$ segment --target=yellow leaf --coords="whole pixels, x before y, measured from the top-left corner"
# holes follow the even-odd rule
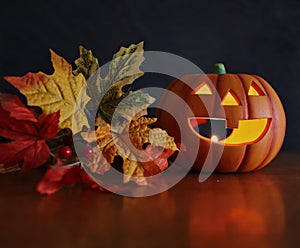
[[[139,68],[141,64],[144,60],[143,54],[144,50],[143,48],[144,42],[139,43],[130,45],[128,48],[122,47],[120,49],[115,55],[114,53],[113,59],[110,64],[109,69],[108,75],[104,78],[105,84],[113,85],[118,88],[119,94],[123,94],[122,89],[123,85],[132,84],[136,79],[140,77],[144,74]]]
[[[146,109],[149,105],[153,103],[155,99],[148,95],[147,93],[139,91],[131,92],[123,92],[122,88],[126,85],[130,85],[138,78],[145,74],[139,69],[144,60],[143,51],[144,53],[143,42],[140,43],[131,45],[127,48],[123,47],[113,56],[113,60],[110,62],[107,75],[102,79],[100,75],[100,69],[89,79],[88,88],[89,95],[96,99],[101,96],[102,97],[99,107],[99,113],[105,122],[110,123],[116,107],[121,101],[125,100],[129,107],[137,109]],[[123,112],[123,108],[118,110]]]
[[[54,72],[52,75],[48,75],[42,72],[34,73],[28,73],[22,77],[4,77],[7,81],[20,90],[20,92],[26,96],[27,101],[29,106],[39,106],[43,111],[43,116],[60,110],[60,119],[59,126],[61,129],[66,128],[70,128],[75,133],[81,131],[82,126],[76,126],[72,127],[72,120],[73,112],[80,124],[88,126],[88,122],[85,114],[82,110],[83,109],[82,105],[85,105],[90,99],[86,94],[82,94],[82,98],[79,102],[82,104],[78,108],[75,106],[77,98],[81,90],[85,85],[85,78],[81,73],[76,76],[72,75],[72,66],[63,58],[51,50],[51,60],[54,68]],[[81,109],[81,111],[77,110]]]

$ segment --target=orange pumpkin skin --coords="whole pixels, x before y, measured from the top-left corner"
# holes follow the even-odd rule
[[[185,144],[186,150],[184,158],[180,163],[193,163],[193,168],[197,170],[201,170],[210,148],[217,150],[224,145],[224,149],[215,171],[220,172],[247,172],[260,169],[266,166],[278,153],[283,143],[286,129],[286,120],[284,110],[280,100],[273,88],[262,78],[256,75],[240,74],[192,74],[175,80],[169,85],[168,90],[174,92],[183,99],[191,109],[196,117],[225,118],[227,123],[227,127],[233,128],[237,128],[240,120],[251,120],[263,118],[270,120],[269,125],[259,139],[255,142],[236,145],[231,145],[225,144],[221,145],[202,138],[196,135],[186,122],[190,116],[186,116],[182,110],[182,119],[176,121],[182,123],[184,127],[181,133],[174,119],[166,112],[162,110],[157,110],[158,126],[166,130],[170,135],[174,136],[176,142],[180,143],[182,135],[188,136],[188,144]],[[202,83],[210,80],[214,87],[211,95],[204,95],[200,97],[192,92]],[[221,102],[230,89],[238,98],[240,106],[221,106]],[[200,138],[200,144],[195,162],[189,160],[193,155],[189,153],[189,147],[197,143]],[[253,82],[258,86],[263,95],[255,96],[248,96],[248,91]],[[175,112],[177,107],[175,102],[170,101],[166,98],[162,97],[160,101],[162,107],[165,103],[174,107]],[[193,89],[186,85],[183,81],[188,82]]]

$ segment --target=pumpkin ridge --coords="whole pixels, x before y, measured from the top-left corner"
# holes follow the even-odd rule
[[[246,94],[247,90],[245,84],[245,82],[243,78],[243,74],[236,74],[236,75],[239,79],[244,90],[245,94],[244,109],[246,109],[247,110],[245,116],[247,117],[244,119],[249,119],[249,110],[248,99],[248,95]],[[245,148],[245,152],[243,158],[243,159],[240,164],[236,171],[236,172],[240,172],[244,169],[243,168],[247,167],[247,164],[245,163],[245,159],[248,155],[249,151],[249,148],[247,144]]]
[[[249,119],[249,109],[248,100],[247,89],[245,87],[245,82],[242,76],[244,74],[236,74],[236,75],[239,79],[244,90],[244,93],[246,94],[244,94],[246,101],[244,101],[244,109],[246,109],[247,110],[245,114],[245,116],[246,118],[244,119]]]
[[[265,164],[268,164],[264,162],[269,158],[267,157],[269,157],[273,147],[274,136],[272,133],[271,138],[271,142],[270,140],[271,145],[269,147],[268,151],[266,152],[264,160],[255,168],[254,169],[254,170],[258,170],[260,168],[264,167]],[[261,85],[266,93],[266,97],[267,95],[269,98],[269,94],[265,86],[264,87],[264,83],[261,79],[261,78],[254,75],[250,75],[252,76],[259,81]],[[273,101],[270,97],[270,101],[272,110],[272,117],[274,114],[274,106]],[[271,123],[268,130],[272,132],[274,128],[275,123]],[[271,130],[270,130],[271,126],[273,126]],[[274,122],[273,120],[272,118],[272,122]]]
[[[258,76],[254,75],[254,76],[260,83],[264,85],[264,89],[265,89],[266,93],[270,100],[272,109],[272,117],[276,114],[281,115],[279,114],[283,114],[285,121],[285,117],[283,105],[278,105],[277,108],[282,108],[283,109],[277,111],[277,113],[273,105],[276,105],[276,100],[275,102],[274,98],[278,100],[280,103],[280,99],[279,97],[273,88],[269,85],[267,81],[266,81],[262,78]],[[275,144],[279,142],[274,142],[274,133],[272,136],[271,145],[269,150],[266,154],[265,159],[260,163],[262,164],[255,169],[256,170],[260,169],[262,168],[271,161],[273,160],[281,148],[283,143],[284,138],[284,134],[283,136],[281,144],[276,150],[275,145]],[[279,124],[275,122],[277,121],[272,120],[273,123],[271,125],[273,126],[271,131],[279,129]],[[286,120],[283,128],[285,133],[286,125]],[[266,84],[267,87],[265,87]]]
[[[216,74],[217,76],[215,86],[215,91],[218,92],[218,86],[220,82],[220,78],[221,74]],[[212,114],[213,113],[215,113],[216,109],[217,107],[218,109],[218,107],[214,105],[213,108]],[[222,100],[220,95],[219,94],[220,102],[221,104],[221,100]],[[216,96],[214,99],[214,102],[216,102]]]

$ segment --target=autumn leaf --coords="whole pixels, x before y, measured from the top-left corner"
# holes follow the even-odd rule
[[[116,156],[121,156],[123,160],[123,172],[124,176],[123,181],[126,183],[133,179],[134,180],[139,180],[139,183],[145,183],[145,167],[147,167],[147,171],[151,171],[149,166],[156,166],[160,171],[165,168],[165,163],[164,165],[153,155],[158,153],[156,152],[150,152],[149,149],[145,152],[143,148],[146,145],[150,145],[156,147],[161,147],[173,151],[173,152],[177,150],[176,144],[174,142],[174,138],[170,137],[165,131],[159,128],[152,129],[148,126],[155,122],[156,118],[141,117],[130,122],[128,130],[125,128],[122,133],[112,133],[109,123],[103,126],[99,126],[95,132],[98,143],[104,157],[109,164],[113,163]],[[130,138],[126,142],[126,137]],[[93,166],[102,166],[100,164]],[[92,168],[92,170],[96,170]]]
[[[154,102],[154,98],[145,92],[139,91],[131,92],[133,91],[123,92],[123,87],[126,85],[131,84],[138,78],[144,74],[139,68],[144,60],[143,53],[143,42],[130,45],[128,48],[122,47],[120,49],[114,56],[108,67],[108,74],[103,78],[101,77],[99,68],[90,78],[87,83],[87,93],[95,103],[93,107],[99,108],[98,112],[102,119],[108,123],[110,123],[113,115],[117,107],[119,112],[124,112],[124,109],[119,105],[123,100],[123,105],[129,103],[131,104],[125,108],[131,107],[133,112],[138,112],[135,110],[144,110],[151,104]]]
[[[90,149],[92,150],[92,155],[90,156],[85,156],[83,153],[81,156],[82,161],[86,167],[88,167],[92,173],[96,173],[100,175],[102,175],[110,169],[110,165],[108,163],[104,163],[106,162],[104,157],[101,154],[101,152],[99,152],[99,148],[97,145],[93,147],[91,145]],[[83,133],[82,133],[83,135],[85,134]]]
[[[120,91],[115,93],[123,94],[122,87],[126,85],[131,84],[138,78],[144,74],[139,68],[144,60],[143,51],[144,53],[143,44],[145,43],[141,42],[139,43],[130,45],[128,48],[122,47],[120,49],[115,55],[114,53],[113,59],[109,66],[109,70],[107,76],[103,79],[102,86],[104,91],[113,86],[117,87]]]
[[[174,150],[156,146],[150,145],[148,145],[145,150],[145,152],[149,154],[153,159],[154,160],[143,163],[144,172],[144,176],[148,177],[149,176],[155,175],[167,169],[169,164],[168,158],[174,153]]]
[[[75,76],[72,73],[72,67],[66,60],[50,50],[51,54],[51,60],[54,68],[54,72],[52,75],[48,75],[42,72],[34,73],[28,73],[24,76],[20,77],[4,77],[7,81],[20,90],[21,93],[25,95],[29,106],[39,106],[43,111],[42,115],[45,116],[55,112],[60,111],[61,117],[60,115],[59,126],[61,129],[66,128],[70,128],[75,133],[80,132],[83,125],[89,126],[85,113],[83,112],[84,106],[90,99],[87,95],[83,94],[78,102],[77,98],[86,81],[83,75],[79,74]],[[81,125],[72,127],[72,120],[73,114]],[[79,101],[82,106],[76,107]]]
[[[37,191],[42,194],[51,194],[56,192],[66,185],[69,185],[74,184],[80,182],[81,176],[80,177],[80,172],[81,168],[78,166],[73,166],[75,167],[67,168],[60,168],[56,169],[52,167],[49,168],[46,172],[41,180],[38,184],[37,187]]]
[[[139,68],[144,59],[143,54],[143,42],[136,45],[132,45],[127,48],[123,47],[115,54],[108,67],[108,72],[106,77],[102,78],[99,69],[90,77],[87,83],[87,94],[93,99],[100,101],[98,108],[98,115],[96,118],[96,135],[100,149],[104,156],[98,156],[98,161],[88,165],[89,169],[94,173],[102,174],[108,170],[107,164],[113,164],[116,157],[121,156],[123,163],[124,183],[133,180],[139,184],[146,184],[145,174],[149,175],[153,175],[165,169],[168,165],[167,159],[177,148],[174,142],[174,139],[169,136],[166,131],[157,128],[153,130],[148,126],[155,122],[156,118],[151,118],[141,117],[147,114],[147,108],[156,100],[141,90],[123,92],[124,85],[132,84],[135,80],[144,74]],[[87,133],[80,133],[86,141],[94,138]],[[143,146],[151,144],[144,152]],[[129,137],[129,140],[125,141],[124,137]],[[155,149],[162,146],[163,150]],[[104,157],[107,162],[103,161]],[[140,158],[142,162],[138,162]]]
[[[108,72],[105,78],[103,78],[100,83],[99,92],[96,93],[100,95],[106,94],[108,90],[112,88],[112,86],[116,87],[119,90],[115,91],[111,91],[114,93],[114,97],[117,98],[123,95],[122,87],[126,85],[131,84],[138,78],[144,74],[139,68],[144,60],[143,53],[144,51],[143,46],[143,42],[138,43],[130,45],[128,48],[122,47],[120,49],[116,54],[114,54],[113,58],[109,65]],[[108,93],[107,98],[112,98]]]
[[[82,46],[79,47],[80,57],[74,61],[77,67],[76,70],[73,71],[74,75],[78,75],[81,73],[83,74],[86,79],[90,78],[93,73],[99,69],[99,66],[98,59],[94,57],[91,50],[88,50]]]
[[[4,168],[14,167],[16,165],[21,163],[21,173],[31,168],[35,168],[45,163],[49,157],[50,151],[45,141],[55,137],[57,133],[59,116],[59,111],[45,116],[40,116],[37,120],[32,112],[30,112],[17,96],[8,94],[0,93],[0,113],[1,117],[0,122],[0,137],[4,137],[10,141],[0,144],[0,164],[4,164]]]
[[[74,167],[65,168],[61,168],[49,167],[45,174],[37,186],[37,191],[42,194],[52,194],[63,188],[64,186],[69,185],[75,184],[81,182],[90,185],[91,188],[103,191],[105,191],[105,189],[103,188],[94,181],[88,176],[84,170],[84,169],[79,166],[72,166]]]

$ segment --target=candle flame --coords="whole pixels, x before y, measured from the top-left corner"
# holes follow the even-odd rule
[[[214,142],[218,142],[219,140],[219,139],[216,135],[212,135],[211,138],[212,141]]]

